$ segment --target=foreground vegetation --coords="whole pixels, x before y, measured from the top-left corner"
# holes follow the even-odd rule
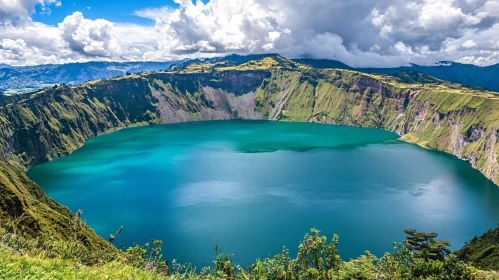
[[[402,243],[394,243],[394,251],[379,258],[366,251],[364,255],[344,262],[337,251],[338,236],[334,235],[330,241],[316,229],[312,229],[299,244],[297,256],[292,257],[286,248],[279,254],[264,260],[256,260],[255,264],[245,268],[232,263],[231,254],[224,254],[217,245],[215,258],[212,266],[199,269],[194,268],[190,264],[164,260],[161,253],[162,241],[155,240],[143,246],[136,245],[124,251],[88,250],[76,232],[83,223],[77,214],[74,220],[75,237],[68,241],[56,241],[44,235],[30,240],[2,228],[0,242],[0,279],[284,279],[450,279],[499,279],[499,272],[483,271],[466,264],[450,253],[447,248],[450,244],[445,241],[434,239],[438,236],[433,233],[425,233],[407,230],[407,240]]]
[[[476,266],[480,267],[499,271],[499,227],[495,229],[491,229],[479,237],[475,237],[470,241],[465,244],[465,246],[456,252],[460,259],[472,263]]]

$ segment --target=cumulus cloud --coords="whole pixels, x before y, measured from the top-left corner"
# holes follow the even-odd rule
[[[35,9],[35,5],[40,5],[40,10],[47,9],[49,5],[62,6],[61,2],[53,0],[34,1],[0,0],[10,2],[17,2],[17,5],[5,6],[0,6],[0,14],[10,13],[13,7],[17,7],[18,12],[16,17],[12,15],[8,18],[4,17],[0,25],[0,62],[15,65],[27,65],[53,63],[60,63],[95,60],[118,60],[122,61],[133,60],[142,60],[144,52],[153,50],[157,44],[154,38],[157,34],[153,27],[142,26],[133,24],[113,23],[104,19],[89,20],[85,18],[81,12],[76,12],[68,16],[56,26],[51,26],[41,23],[32,21],[29,16]]]
[[[252,0],[235,0],[229,1],[213,0],[206,4],[199,1],[194,4],[190,1],[174,0],[180,5],[180,9],[174,10],[166,22],[158,22],[156,28],[160,31],[162,42],[160,47],[175,53],[216,52],[220,53],[229,52],[253,52],[262,51],[262,47],[266,42],[266,38],[270,33],[272,37],[283,29],[279,21],[285,16],[276,10],[267,9],[264,5]]]
[[[175,0],[179,8],[166,7],[152,8],[135,11],[133,15],[153,20],[150,26],[111,22],[105,19],[89,20],[80,12],[69,15],[57,26],[49,26],[32,21],[30,17],[37,5],[46,10],[51,5],[62,5],[58,0],[0,0],[0,62],[17,64],[93,60],[170,60],[192,57],[216,56],[231,53],[278,53],[291,57],[305,57],[337,59],[353,66],[397,66],[410,63],[429,64],[442,60],[451,60],[482,65],[499,63],[499,0],[416,0],[401,1],[385,0],[357,0],[341,1],[319,0],[212,0],[208,2],[185,0]]]
[[[85,19],[80,11],[75,13],[65,18],[63,22],[58,25],[63,39],[71,50],[85,56],[106,57],[111,57],[121,52],[120,47],[116,39],[112,36],[113,23],[102,19],[93,20]]]

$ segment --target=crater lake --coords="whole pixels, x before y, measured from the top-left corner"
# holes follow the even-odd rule
[[[85,221],[106,239],[123,224],[123,231],[114,242],[115,246],[123,242],[125,247],[148,242],[153,238],[162,240],[166,259],[192,263],[198,267],[213,264],[217,242],[225,253],[231,253],[236,263],[246,265],[281,252],[283,245],[290,249],[291,256],[295,257],[299,243],[310,228],[317,228],[330,239],[336,232],[339,236],[339,250],[343,259],[359,256],[368,250],[378,256],[393,249],[393,242],[405,240],[403,230],[413,228],[419,231],[438,232],[441,239],[449,240],[455,250],[475,236],[497,225],[499,221],[499,188],[468,163],[448,154],[428,150],[399,141],[397,134],[382,130],[320,124],[238,120],[157,125],[124,129],[91,139],[70,155],[33,167],[27,175],[42,187],[47,195],[74,211],[81,209]]]

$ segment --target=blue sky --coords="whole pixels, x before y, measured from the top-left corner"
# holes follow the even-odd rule
[[[63,0],[60,7],[52,5],[48,8],[52,11],[49,14],[42,11],[40,5],[36,6],[36,13],[32,15],[33,20],[45,23],[51,25],[56,25],[64,20],[65,17],[77,11],[82,12],[85,18],[92,19],[105,19],[114,22],[123,22],[141,24],[153,24],[154,20],[138,17],[133,14],[135,11],[150,8],[157,8],[165,6],[170,6],[175,8],[180,6],[171,0],[145,0],[141,1],[133,0]]]

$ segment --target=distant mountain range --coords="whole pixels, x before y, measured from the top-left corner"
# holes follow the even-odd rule
[[[294,61],[317,68],[336,68],[353,70],[366,73],[394,75],[395,74],[402,71],[417,71],[437,78],[443,80],[475,87],[479,87],[495,91],[499,91],[499,64],[483,67],[470,64],[464,64],[453,62],[448,62],[444,61],[432,66],[424,66],[413,64],[411,66],[407,66],[392,68],[357,68],[351,67],[341,62],[335,60],[313,59],[295,59]]]
[[[31,92],[49,86],[57,84],[77,85],[92,80],[117,77],[129,73],[149,72],[169,69],[173,65],[183,66],[193,63],[207,63],[222,60],[232,64],[244,63],[250,60],[260,59],[266,55],[260,54],[243,56],[239,55],[230,55],[225,57],[211,58],[205,58],[167,62],[94,62],[59,64],[52,64],[32,66],[12,66],[0,63],[0,92],[17,93],[22,93]]]
[[[169,62],[94,62],[53,65],[23,66],[11,66],[4,64],[0,64],[0,91],[14,90],[19,93],[33,91],[50,85],[59,84],[76,85],[91,80],[116,77],[128,73],[136,73],[146,71],[168,70],[172,65],[184,66],[193,63],[203,63],[223,60],[235,64],[243,63],[252,60],[259,59],[267,55],[261,54],[244,56],[238,55],[231,55],[221,58],[199,59]],[[355,68],[336,60],[314,59],[294,59],[295,62],[312,66],[316,68],[336,68],[353,70],[368,73],[393,75],[402,71],[417,71],[450,82],[499,91],[499,64],[483,67],[474,65],[451,62],[442,62],[432,66],[415,65],[392,68]]]
[[[73,85],[80,84],[89,80],[108,78],[119,76],[128,73],[136,73],[144,71],[151,71],[166,70],[175,62],[98,62],[74,63],[54,65],[54,64],[31,66],[11,66],[0,63],[0,90],[29,88],[36,89],[55,84],[64,84]]]

